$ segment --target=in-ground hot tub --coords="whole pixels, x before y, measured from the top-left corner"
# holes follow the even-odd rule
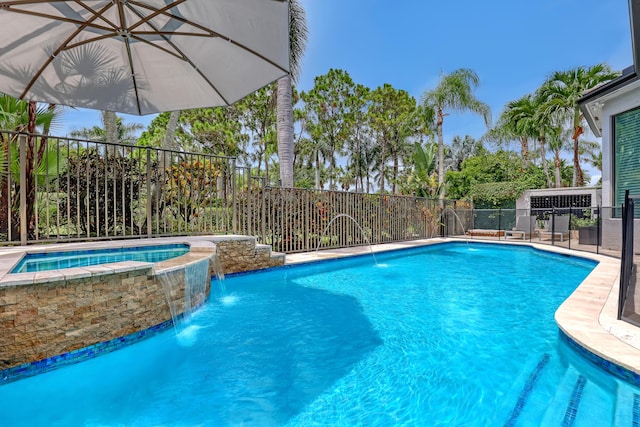
[[[171,326],[172,318],[192,309],[204,299],[208,293],[216,246],[212,241],[170,238],[159,240],[80,243],[21,248],[8,248],[0,257],[0,339],[0,382],[28,375],[46,365],[44,370],[99,354],[138,340]],[[204,272],[197,277],[202,279],[199,289],[204,295],[192,300],[188,294],[189,273],[196,267]],[[162,280],[171,277],[171,289],[167,289]]]
[[[82,250],[27,253],[10,272],[11,274],[55,270],[113,263],[125,261],[160,262],[183,255],[189,252],[190,248],[187,244],[169,244],[165,245],[142,246],[102,249],[86,249]]]

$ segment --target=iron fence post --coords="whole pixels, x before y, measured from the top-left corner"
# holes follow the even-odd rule
[[[231,162],[231,172],[230,174],[232,178],[231,182],[232,198],[232,234],[237,234],[237,207],[236,186],[237,174],[236,163],[236,159],[232,157]]]
[[[26,186],[27,176],[27,137],[23,134],[19,136],[19,154],[20,174],[19,178],[20,180],[20,195],[19,193],[20,201],[20,241],[21,245],[26,245],[27,241],[27,218],[26,214],[27,196],[27,190]]]
[[[624,307],[626,288],[628,279],[627,275],[628,259],[634,255],[627,252],[627,242],[629,238],[633,239],[633,236],[628,236],[629,227],[627,223],[628,221],[628,207],[630,203],[629,190],[625,190],[625,194],[624,203],[622,209],[622,244],[621,267],[619,290],[619,294],[617,315],[617,319],[621,320]]]
[[[151,180],[151,149],[147,147],[146,152],[146,195],[147,199],[146,206],[146,215],[147,235],[148,239],[152,237],[152,203]],[[155,184],[160,186],[160,183]]]
[[[568,245],[568,249],[571,249],[572,230],[571,222],[572,214],[572,206],[569,206],[569,228],[568,226],[569,232]]]
[[[602,214],[601,207],[602,206],[598,205],[596,230],[596,253],[599,254],[599,248],[601,244],[601,230]]]
[[[261,188],[261,200],[262,198],[261,207],[261,216],[260,220],[261,224],[261,236],[263,245],[266,241],[266,183],[266,177],[261,180],[262,183]],[[284,217],[284,211],[283,214]]]
[[[555,226],[556,208],[552,206],[551,228],[551,241],[552,245],[555,245]]]

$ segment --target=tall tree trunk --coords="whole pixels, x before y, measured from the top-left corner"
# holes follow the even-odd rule
[[[541,158],[543,170],[545,175],[547,188],[551,188],[551,182],[547,164],[546,160],[545,145],[545,137],[541,137],[539,138],[540,148]]]
[[[165,135],[163,142],[163,147],[161,148],[168,149],[173,149],[174,147],[175,134],[177,130],[177,127],[181,113],[181,111],[171,111]]]
[[[175,148],[175,135],[181,112],[181,111],[171,111],[162,145],[162,151],[158,158],[157,181],[153,188],[151,204],[151,214],[156,211],[160,215],[162,215],[164,207],[160,204],[163,198],[163,191],[167,169],[171,164],[172,157],[171,153],[165,150],[171,150]]]
[[[28,120],[27,131],[29,135],[27,138],[27,146],[25,170],[26,174],[25,191],[26,189],[26,209],[25,216],[27,224],[28,235],[33,237],[36,224],[35,223],[34,207],[36,194],[35,187],[35,169],[37,168],[36,161],[36,138],[34,135],[36,131],[37,109],[37,105],[35,101],[29,101],[28,106]],[[20,218],[20,213],[19,204],[20,198],[16,197],[17,204],[16,215],[16,219]],[[15,194],[19,196],[19,190]],[[15,224],[19,224],[19,221],[15,221]]]
[[[530,162],[529,157],[528,139],[526,136],[522,136],[521,139],[521,153],[523,160],[523,167],[526,169],[529,165]]]
[[[118,143],[117,124],[117,120],[116,113],[111,111],[103,111],[103,119],[105,130],[105,141],[110,144],[114,144]],[[115,155],[117,150],[115,145],[111,145],[107,147],[108,154]]]
[[[581,186],[584,184],[584,177],[582,169],[580,164],[579,151],[579,136],[583,133],[583,129],[580,123],[580,111],[576,108],[574,115],[574,133],[572,137],[573,141],[573,162],[574,166],[572,182],[572,187]]]
[[[336,190],[337,186],[335,177],[336,165],[335,151],[332,151],[332,153],[330,161],[330,171],[329,178],[330,176],[329,189],[332,190]]]
[[[320,169],[319,150],[316,150],[315,157],[315,187],[316,189],[320,189]]]
[[[5,164],[6,169],[0,177],[0,233],[8,233],[8,228],[10,209],[8,202],[9,191],[8,184],[8,177],[10,173],[10,135],[0,135],[0,140],[2,143],[3,157],[2,159]]]
[[[561,169],[561,163],[560,154],[558,150],[555,150],[554,167],[555,165],[555,188],[561,188],[562,186]]]
[[[392,194],[396,194],[396,183],[398,178],[399,168],[399,163],[397,155],[394,155],[393,176],[392,190]]]
[[[444,150],[443,129],[442,131],[444,114],[443,113],[442,108],[438,107],[437,114],[437,126],[438,148],[438,182],[442,189],[440,193],[439,199],[443,201],[445,197],[444,182]]]
[[[381,156],[380,177],[380,185],[379,183],[380,188],[379,190],[380,194],[384,194],[385,188],[385,172],[386,154],[383,147],[383,150]]]
[[[293,115],[292,92],[292,83],[290,75],[286,75],[277,81],[277,126],[278,152],[280,168],[280,178],[282,187],[289,188],[293,187],[293,140],[294,134]]]

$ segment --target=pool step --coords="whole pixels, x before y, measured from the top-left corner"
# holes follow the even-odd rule
[[[640,405],[640,396],[627,387],[619,387],[617,393],[617,397],[614,421],[614,426],[636,426],[640,425]],[[635,408],[639,408],[638,409],[634,411]]]
[[[557,366],[548,365],[544,357],[534,366],[527,366],[528,375],[521,375],[515,383],[523,385],[520,390],[513,390],[514,395],[518,395],[517,400],[514,399],[497,409],[497,413],[508,414],[504,423],[504,427],[527,426],[556,426],[569,427],[592,426],[611,426],[640,427],[640,392],[625,383],[609,380],[605,382],[598,376],[583,374],[578,366],[569,365],[562,369],[564,373],[560,382],[553,386],[553,391],[549,394],[549,382],[560,373]]]
[[[256,270],[283,265],[285,260],[285,255],[280,253],[272,252],[270,245],[262,244],[257,243],[256,237],[246,236],[221,236],[212,239],[216,246],[216,253],[220,261],[223,270],[225,274]]]
[[[556,393],[550,403],[542,419],[541,425],[570,426],[574,425],[575,421],[582,399],[587,379],[571,366],[566,371],[562,380],[559,384]]]
[[[519,378],[513,384],[525,384],[520,390],[512,390],[507,396],[517,396],[517,400],[505,402],[510,407],[505,410],[509,411],[509,416],[504,425],[506,427],[512,427],[518,425],[518,421],[524,412],[529,413],[532,411],[531,407],[536,405],[530,405],[531,394],[535,392],[535,388],[546,368],[550,360],[550,355],[545,353],[535,364],[531,364],[521,371]],[[503,412],[502,407],[498,411]]]

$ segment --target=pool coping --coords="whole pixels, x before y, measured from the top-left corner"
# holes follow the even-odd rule
[[[612,374],[640,387],[640,329],[628,323],[617,319],[617,306],[619,287],[620,260],[609,256],[528,242],[477,241],[455,238],[435,238],[429,239],[360,247],[345,248],[298,254],[288,254],[284,265],[292,265],[365,254],[369,252],[376,253],[431,245],[450,242],[463,242],[467,241],[471,244],[519,245],[532,247],[538,250],[592,260],[598,263],[594,269],[566,300],[556,309],[555,320],[561,332],[570,343],[575,343],[572,347],[593,363]],[[580,348],[586,350],[589,354],[579,351]]]

